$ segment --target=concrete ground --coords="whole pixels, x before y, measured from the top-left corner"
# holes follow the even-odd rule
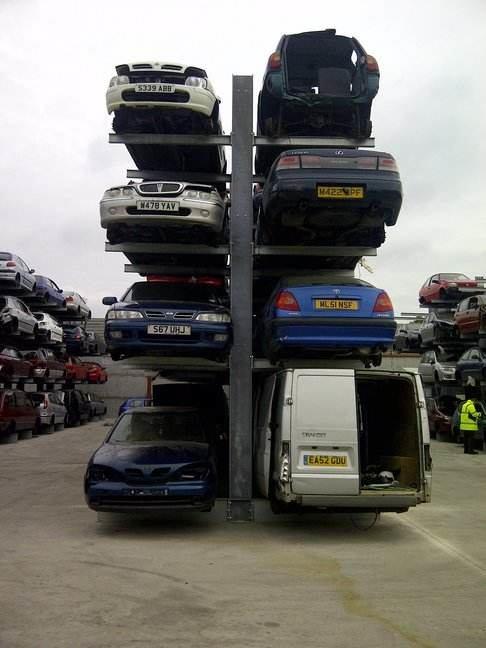
[[[212,514],[172,515],[158,521],[126,519],[110,516],[102,522],[83,503],[82,478],[87,459],[108,430],[100,422],[0,448],[0,648],[174,647],[227,648],[326,646],[339,647],[482,647],[486,645],[486,455],[464,456],[455,445],[433,443],[434,477],[433,502],[402,515],[386,514],[368,531],[357,529],[347,516],[309,516],[281,518],[269,515],[263,502],[258,504],[256,523],[225,523],[223,501]]]

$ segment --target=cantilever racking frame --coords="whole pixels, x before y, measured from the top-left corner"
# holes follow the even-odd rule
[[[230,451],[230,470],[227,520],[253,520],[252,484],[252,370],[272,370],[266,361],[254,364],[252,353],[252,315],[253,259],[258,256],[283,257],[289,262],[285,271],[292,271],[292,259],[304,256],[345,257],[349,259],[377,255],[374,248],[320,246],[316,247],[286,246],[253,246],[253,216],[252,183],[264,180],[252,174],[253,146],[356,148],[374,146],[374,140],[336,137],[295,137],[271,138],[255,136],[253,132],[253,76],[233,76],[232,131],[230,135],[109,134],[109,142],[125,144],[204,145],[232,146],[232,174],[191,173],[177,172],[163,173],[164,178],[212,183],[213,182],[231,182],[231,222],[229,246],[224,245],[217,247],[156,243],[129,243],[117,245],[106,245],[106,250],[132,254],[136,253],[153,255],[154,263],[127,264],[124,271],[144,274],[163,272],[185,272],[202,268],[167,266],[157,259],[158,254],[230,255],[230,275],[231,309],[233,328],[233,343],[229,363]],[[130,170],[126,173],[129,178],[160,179],[161,173],[156,171]],[[180,358],[180,371],[195,369],[194,362]],[[153,370],[159,364],[154,357],[149,364]],[[160,357],[160,371],[164,368],[164,359]],[[347,263],[344,271],[353,272]],[[174,358],[169,364],[174,368]],[[281,265],[277,273],[283,273]]]

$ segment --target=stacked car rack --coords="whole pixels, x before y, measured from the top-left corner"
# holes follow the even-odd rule
[[[229,486],[227,518],[231,520],[247,520],[253,518],[252,489],[252,415],[253,375],[277,371],[278,367],[263,359],[255,360],[252,352],[253,295],[254,279],[258,277],[274,277],[304,269],[337,270],[344,275],[353,275],[356,264],[364,256],[376,256],[376,249],[367,247],[299,246],[278,246],[254,245],[252,185],[263,180],[252,173],[253,146],[358,148],[374,146],[374,140],[337,137],[298,137],[270,138],[253,135],[253,78],[249,76],[233,76],[232,131],[230,135],[167,135],[142,133],[110,134],[108,142],[128,145],[215,146],[230,146],[232,151],[232,174],[188,173],[164,173],[164,178],[211,183],[220,182],[231,183],[231,220],[229,243],[218,246],[146,242],[106,244],[106,251],[123,253],[129,261],[124,271],[143,275],[166,273],[174,274],[207,273],[229,276],[233,340],[229,362],[216,362],[200,358],[180,357],[151,357],[130,358],[124,362],[168,378],[191,380],[210,377],[222,384],[229,384],[230,429]],[[128,178],[159,179],[161,172],[140,169],[127,171]],[[355,361],[341,361],[347,366]]]

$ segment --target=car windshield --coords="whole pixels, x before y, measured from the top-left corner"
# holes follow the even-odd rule
[[[223,292],[222,288],[200,284],[170,284],[159,282],[138,282],[131,287],[123,297],[122,301],[126,302],[135,301],[183,301],[220,303]]]
[[[470,280],[467,276],[463,274],[451,273],[448,273],[444,274],[440,274],[440,278],[441,280],[450,281],[470,281]]]
[[[206,435],[200,417],[197,412],[190,412],[173,411],[169,412],[134,412],[123,415],[116,425],[109,439],[109,443],[147,444],[162,445],[167,442],[206,442]]]
[[[44,394],[42,393],[36,393],[34,392],[30,394],[30,396],[32,400],[36,405],[44,402],[45,398]]]
[[[6,261],[11,260],[11,254],[2,252],[1,254],[0,252],[0,261]]]

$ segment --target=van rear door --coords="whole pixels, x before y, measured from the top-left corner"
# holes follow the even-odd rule
[[[353,370],[302,370],[294,370],[292,389],[291,410],[291,447],[292,491],[297,494],[308,495],[358,495],[360,490],[358,440],[355,379]]]

